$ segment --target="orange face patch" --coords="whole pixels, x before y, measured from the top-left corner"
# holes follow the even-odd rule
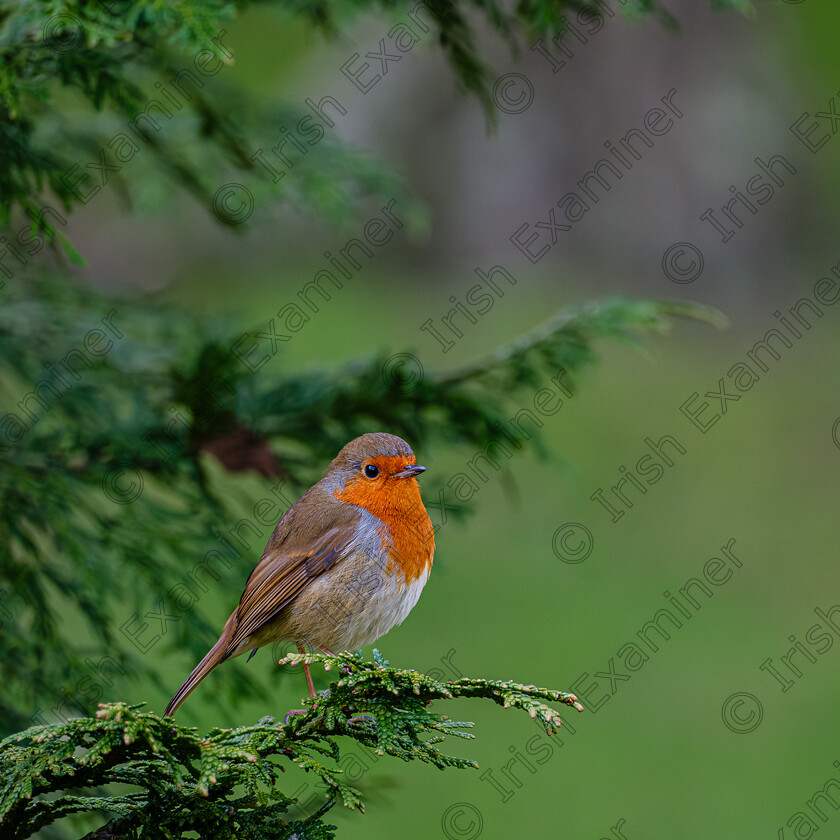
[[[394,478],[395,474],[416,463],[415,459],[402,456],[378,456],[365,460],[362,466],[373,464],[379,468],[379,475],[372,479],[359,472],[345,486],[334,492],[335,498],[363,508],[379,519],[384,525],[379,530],[384,546],[389,550],[393,563],[402,573],[407,584],[418,578],[431,566],[434,549],[434,530],[422,501],[416,477]]]

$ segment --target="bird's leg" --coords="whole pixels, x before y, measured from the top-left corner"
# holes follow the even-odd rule
[[[316,646],[324,653],[330,656],[336,656],[333,652],[326,648],[319,645]]]
[[[310,696],[311,699],[315,699],[316,695],[313,681],[308,663],[304,659],[303,664],[305,675]],[[298,651],[302,655],[306,653],[305,649],[301,645],[297,644]]]
[[[311,699],[316,699],[316,695],[312,678],[308,663],[305,660],[302,662],[309,692]],[[309,709],[293,709],[288,711],[284,717],[284,723],[288,724],[289,720],[292,716],[308,714]],[[306,653],[305,648],[298,644],[296,645],[299,652],[302,656]]]

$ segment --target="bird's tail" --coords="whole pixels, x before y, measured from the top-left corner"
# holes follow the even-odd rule
[[[219,639],[216,643],[195,668],[170,701],[164,713],[165,717],[173,715],[202,680],[219,664],[229,658],[228,648],[230,640],[234,632],[236,623],[235,612],[229,618]]]

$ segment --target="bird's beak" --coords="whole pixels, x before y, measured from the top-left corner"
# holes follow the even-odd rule
[[[418,465],[410,465],[400,472],[393,475],[392,477],[400,479],[416,476],[426,471],[426,467]]]

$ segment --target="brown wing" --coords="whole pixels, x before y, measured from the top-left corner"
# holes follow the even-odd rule
[[[352,505],[324,504],[324,489],[316,485],[287,511],[276,527],[259,563],[252,572],[246,584],[239,606],[228,619],[221,637],[193,671],[169,703],[165,715],[173,714],[202,680],[219,664],[231,656],[242,641],[272,619],[308,584],[340,560],[354,534],[358,516]],[[321,503],[300,505],[301,500],[311,495],[322,495]],[[310,512],[317,510],[316,517]]]
[[[333,566],[344,554],[354,535],[356,517],[348,514],[346,505],[330,506],[326,509],[332,514],[330,523],[300,521],[299,510],[290,509],[281,521],[269,542],[262,558],[249,577],[235,615],[235,629],[226,648],[226,655],[230,655],[243,641],[270,621],[312,581]],[[334,526],[323,531],[325,524]]]

